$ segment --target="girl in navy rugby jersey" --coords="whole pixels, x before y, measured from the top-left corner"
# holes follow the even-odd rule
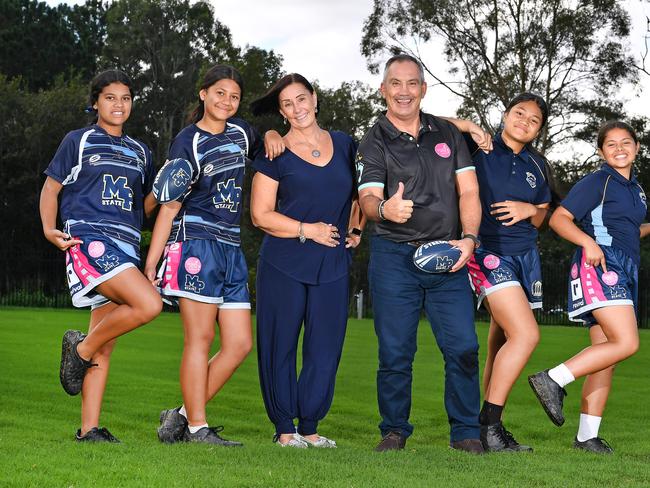
[[[239,442],[225,440],[219,436],[220,428],[209,428],[206,418],[206,404],[223,386],[248,354],[252,346],[252,338],[247,266],[240,245],[240,222],[243,202],[242,191],[246,161],[260,152],[262,145],[257,132],[243,120],[232,118],[237,111],[243,93],[243,81],[239,72],[230,66],[216,65],[206,73],[199,94],[199,104],[192,117],[192,123],[181,131],[172,142],[169,159],[184,158],[196,168],[186,191],[178,200],[162,205],[156,221],[144,272],[152,282],[159,284],[163,296],[180,306],[185,338],[180,375],[184,405],[161,412],[159,438],[163,442],[189,441],[229,446],[241,446]],[[214,356],[208,359],[215,332],[215,321],[219,326],[221,350]],[[164,249],[164,259],[157,279],[156,266]],[[283,148],[280,140],[277,147],[279,153]],[[275,151],[270,148],[271,158]]]
[[[601,127],[597,140],[599,154],[605,161],[601,168],[580,180],[572,189],[551,218],[550,225],[559,235],[579,246],[574,256],[569,276],[569,319],[583,321],[590,329],[591,346],[557,366],[529,377],[529,382],[550,419],[558,426],[564,423],[562,408],[566,385],[580,377],[588,376],[583,386],[580,425],[573,447],[594,452],[611,453],[613,449],[597,434],[611,385],[614,365],[636,353],[639,346],[636,313],[640,248],[640,237],[645,237],[650,231],[648,224],[642,224],[647,214],[646,195],[635,178],[632,167],[639,148],[636,134],[628,124],[611,120]]]
[[[153,165],[150,151],[145,145],[123,133],[123,125],[129,117],[132,105],[131,82],[125,74],[114,69],[98,74],[91,83],[90,104],[98,116],[94,125],[68,133],[46,171],[47,178],[41,193],[40,211],[45,237],[66,254],[67,277],[73,304],[78,307],[92,306],[88,336],[74,329],[66,332],[63,339],[60,379],[65,391],[73,396],[82,391],[82,424],[76,436],[78,441],[119,442],[104,428],[99,429],[99,416],[108,373],[110,357],[116,338],[152,320],[161,311],[162,303],[155,289],[138,269],[140,232],[144,213],[150,214],[157,204],[150,193],[153,176]],[[61,218],[65,231],[57,230],[57,198],[61,192]]]
[[[504,407],[512,388],[539,341],[538,325],[531,310],[542,307],[542,278],[539,252],[537,248],[537,228],[543,223],[551,198],[547,162],[530,146],[546,122],[548,111],[545,101],[533,93],[523,93],[514,98],[508,105],[503,117],[503,130],[495,136],[490,152],[481,152],[472,140],[468,139],[476,168],[483,213],[479,234],[481,244],[468,264],[472,286],[480,303],[484,304],[490,313],[491,319],[488,341],[488,350],[483,379],[484,389],[484,401],[479,418],[483,447],[489,451],[531,451],[531,447],[518,444],[510,433],[506,431],[501,420]],[[482,131],[471,123],[452,120],[464,131],[480,135]]]

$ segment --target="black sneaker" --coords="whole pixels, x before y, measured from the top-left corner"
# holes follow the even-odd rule
[[[481,425],[480,429],[481,442],[485,450],[491,452],[531,452],[533,449],[529,446],[521,445],[516,441],[511,433],[506,430],[501,422],[488,425]]]
[[[562,426],[565,421],[564,416],[562,411],[564,398],[567,394],[565,390],[550,377],[547,370],[528,376],[528,381],[534,392],[551,421],[558,426]]]
[[[395,431],[390,431],[383,437],[379,444],[375,447],[374,452],[382,452],[394,450],[400,450],[404,449],[406,441],[406,437],[399,432]]]
[[[120,441],[115,437],[104,427],[100,428],[95,427],[90,430],[82,437],[80,428],[76,433],[76,442],[99,442],[120,443]]]
[[[183,440],[186,442],[195,442],[219,445],[225,447],[240,447],[244,445],[240,442],[227,440],[219,436],[219,432],[223,431],[223,426],[216,427],[203,427],[193,434],[189,431],[189,426],[184,429]]]
[[[184,431],[188,424],[187,419],[180,412],[180,407],[172,409],[164,410],[160,413],[160,426],[157,430],[159,441],[166,443],[175,443],[183,440]]]
[[[575,438],[573,446],[574,448],[600,454],[613,454],[613,449],[607,441],[599,437],[595,437],[582,442]]]
[[[79,331],[73,330],[69,330],[63,335],[60,371],[60,381],[65,391],[70,395],[76,395],[80,393],[85,375],[89,368],[97,365],[83,359],[79,355],[77,351],[77,345],[85,339],[86,335]]]

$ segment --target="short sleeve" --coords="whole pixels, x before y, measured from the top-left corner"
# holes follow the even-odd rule
[[[194,164],[200,164],[195,159],[191,145],[192,140],[186,141],[178,137],[172,141],[169,152],[169,159],[175,159],[179,158],[188,160]]]
[[[592,174],[584,177],[575,184],[561,203],[561,206],[571,213],[577,221],[581,221],[587,214],[597,207],[602,199],[602,186],[596,174]]]
[[[153,182],[155,178],[156,174],[155,166],[153,162],[152,154],[148,147],[144,145],[144,150],[146,159],[145,174],[144,188],[144,192],[145,196],[149,194],[152,190]]]
[[[80,166],[78,161],[79,149],[79,142],[73,133],[68,133],[64,138],[58,148],[53,158],[44,172],[46,175],[63,184],[68,177],[72,175],[74,166]]]
[[[280,173],[278,163],[278,158],[276,158],[272,161],[267,158],[262,154],[259,154],[255,159],[252,164],[254,170],[263,174],[276,181],[280,181]]]
[[[463,136],[457,128],[448,122],[449,127],[451,134],[451,139],[455,150],[451,153],[455,155],[455,170],[457,174],[469,170],[475,170],[474,162],[473,162],[467,145]]]
[[[371,132],[362,140],[357,149],[355,161],[358,187],[359,192],[364,189],[373,187],[382,189],[385,187],[387,175],[386,162],[383,146],[376,136]]]

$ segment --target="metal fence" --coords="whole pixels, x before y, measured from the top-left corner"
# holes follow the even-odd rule
[[[16,256],[0,256],[0,306],[68,308],[72,306],[65,281],[65,259],[62,253],[56,251],[36,254],[28,249]],[[544,293],[544,309],[536,312],[539,324],[555,324],[576,325],[569,321],[566,313],[567,299],[567,271],[564,266],[543,265]],[[372,306],[367,277],[367,262],[354,262],[351,270],[350,291],[350,316],[359,316],[359,308],[363,317],[372,317]],[[639,326],[647,329],[650,325],[648,318],[650,299],[650,273],[642,269],[639,276]],[[482,307],[476,314],[477,320],[488,320],[488,315]],[[360,292],[363,298],[358,300]]]

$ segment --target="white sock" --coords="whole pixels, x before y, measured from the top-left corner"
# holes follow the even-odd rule
[[[208,427],[208,423],[196,426],[194,426],[188,425],[188,430],[189,428],[190,433],[194,434],[204,427]]]
[[[554,368],[550,369],[548,373],[551,378],[559,385],[563,387],[575,380],[575,378],[571,372],[565,364],[563,362]]]
[[[187,413],[184,405],[183,404],[179,410],[179,414],[186,418],[187,420]]]
[[[599,429],[602,417],[589,415],[588,414],[580,413],[579,428],[577,435],[577,441],[582,442],[594,438],[598,436]]]

